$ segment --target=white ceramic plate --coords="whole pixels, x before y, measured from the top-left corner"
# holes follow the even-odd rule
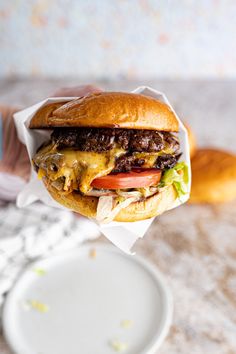
[[[172,301],[162,277],[156,268],[145,260],[137,256],[128,256],[111,246],[93,245],[81,247],[66,253],[38,261],[30,266],[21,276],[7,298],[3,313],[3,326],[6,339],[14,353],[23,354],[113,354],[117,351],[127,354],[144,354],[155,353],[168,332],[172,316]],[[91,257],[90,253],[92,248],[96,248],[96,257]]]

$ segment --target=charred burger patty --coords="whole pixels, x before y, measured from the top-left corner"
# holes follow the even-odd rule
[[[168,146],[176,151],[179,149],[179,142],[176,136],[172,133],[149,130],[120,129],[102,128],[56,128],[51,135],[51,139],[58,144],[58,148],[72,147],[82,151],[93,151],[100,152],[109,150],[113,148],[115,143],[119,144],[120,147],[126,150],[141,152],[158,152]]]
[[[51,135],[51,140],[38,149],[38,151],[33,160],[35,168],[43,178],[44,174],[51,179],[55,188],[69,192],[75,190],[84,194],[91,194],[92,187],[102,189],[118,189],[156,185],[160,179],[163,171],[174,167],[181,155],[179,151],[179,142],[177,137],[172,133],[160,131],[146,130],[134,130],[103,128],[55,128]],[[137,180],[137,172],[134,179],[127,181],[124,175],[120,183],[116,185],[115,181],[100,180],[101,177],[108,175],[109,179],[113,174],[118,174],[132,171],[139,172],[139,179],[146,169],[152,172],[152,180],[149,182],[144,174],[144,180]]]
[[[139,130],[113,129],[107,128],[103,129],[95,128],[71,128],[56,128],[51,135],[51,139],[57,146],[58,150],[67,148],[71,148],[82,151],[104,152],[113,149],[116,145],[125,150],[125,154],[117,158],[115,162],[115,166],[112,172],[114,173],[130,171],[133,168],[138,167],[142,167],[148,157],[152,156],[153,162],[152,167],[159,169],[171,168],[175,166],[180,156],[179,149],[179,142],[177,137],[173,133],[148,130]],[[159,153],[163,151],[159,156],[145,154],[145,152],[150,153]]]

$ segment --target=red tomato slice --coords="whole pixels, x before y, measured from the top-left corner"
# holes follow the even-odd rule
[[[146,170],[139,170],[123,173],[112,174],[94,179],[91,184],[94,187],[100,189],[116,189],[135,188],[139,188],[153,186],[158,184],[161,178],[161,171],[156,169],[150,169]]]

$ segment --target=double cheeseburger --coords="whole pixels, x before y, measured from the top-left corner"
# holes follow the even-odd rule
[[[184,162],[178,162],[181,155],[180,146],[177,134],[179,127],[178,121],[175,115],[167,105],[155,99],[137,94],[114,92],[104,92],[93,94],[64,103],[52,103],[40,109],[31,120],[29,128],[34,129],[51,129],[51,139],[40,147],[33,158],[33,164],[35,169],[53,198],[62,205],[90,218],[95,218],[100,222],[108,222],[112,220],[125,222],[142,220],[158,215],[171,208],[178,197],[186,193],[187,177],[187,168]]]

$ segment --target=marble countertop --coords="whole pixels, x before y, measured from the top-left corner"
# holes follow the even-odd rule
[[[236,202],[215,206],[199,205],[193,206],[187,204],[176,209],[168,212],[155,220],[144,238],[137,243],[135,247],[137,253],[144,255],[156,264],[166,277],[174,298],[174,315],[173,324],[169,334],[158,353],[163,354],[200,354],[204,353],[225,354],[232,354],[236,352]],[[235,121],[236,109],[235,93],[236,89],[236,81],[164,81],[146,82],[142,83],[121,81],[113,83],[96,83],[105,89],[122,90],[131,90],[141,84],[146,84],[165,93],[182,119],[188,122],[195,132],[199,146],[210,146],[221,147],[236,152],[236,125]],[[78,84],[76,80],[53,81],[49,80],[26,80],[16,81],[0,81],[0,103],[8,103],[22,106],[26,106],[38,101],[48,95],[57,87]],[[2,336],[0,342],[0,354],[10,354]]]

